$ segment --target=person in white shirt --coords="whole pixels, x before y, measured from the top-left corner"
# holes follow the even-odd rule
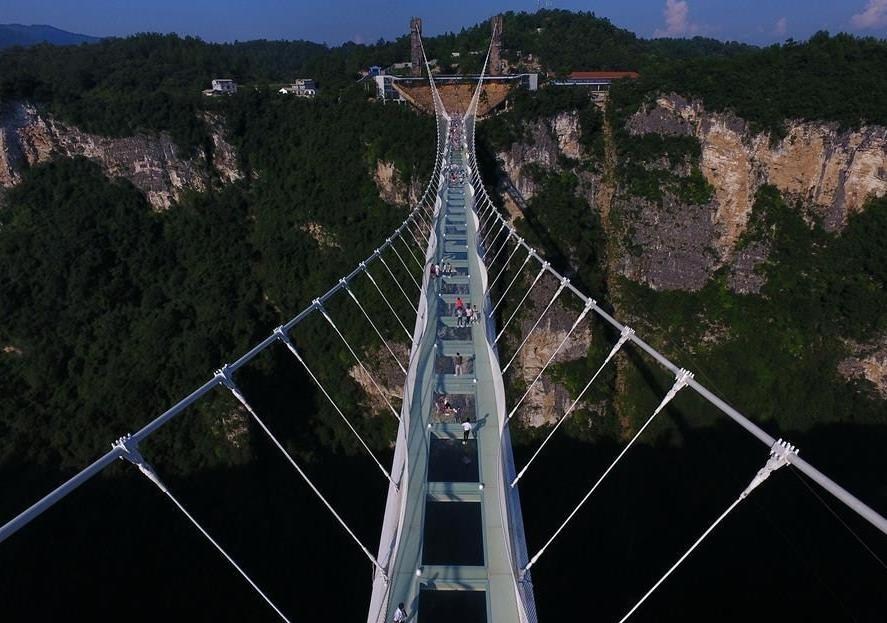
[[[408,617],[403,603],[400,603],[397,608],[394,614],[393,619],[393,623],[404,623],[407,621]]]
[[[469,439],[472,428],[472,424],[467,416],[462,422],[463,434],[463,444],[467,443]]]

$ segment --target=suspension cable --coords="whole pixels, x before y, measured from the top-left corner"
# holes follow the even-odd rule
[[[596,379],[615,355],[630,338],[635,332],[628,327],[624,327],[618,340],[597,370],[549,433],[526,464],[509,485],[513,488],[523,476],[536,458],[561,425],[566,421],[580,401]]]
[[[377,282],[369,271],[369,270],[365,262],[361,262],[359,267],[361,267],[376,289],[383,301],[389,309],[407,336],[412,344],[412,336],[401,320],[388,299],[379,286]]]
[[[430,242],[429,238],[424,229],[421,220],[414,219],[412,223],[415,227],[415,232],[412,226],[408,228],[413,236],[418,249],[422,250],[424,256]],[[418,237],[416,234],[418,231]]]
[[[499,247],[497,251],[493,257],[487,265],[488,270],[491,270],[495,263],[498,258],[502,252],[507,246],[513,235],[517,236],[511,228],[506,228],[508,233],[503,243]],[[483,259],[486,264],[486,253]],[[516,243],[516,247],[519,247],[520,245]]]
[[[502,328],[495,338],[494,343],[497,343],[504,333],[512,319],[516,316],[522,305],[524,303],[535,286],[548,269],[549,264],[545,261],[528,289],[525,291],[523,296],[509,317],[504,324]],[[559,288],[557,293],[558,295],[563,288]]]
[[[385,570],[336,511],[297,463],[251,406],[240,391],[234,381],[227,364],[223,368],[216,372],[216,377],[248,411],[256,422],[262,429],[268,437],[303,479],[340,524],[352,538],[377,569],[387,578],[387,574]]]
[[[427,244],[425,247],[419,242],[419,238],[417,237],[415,232],[411,226],[406,227],[410,234],[418,250],[422,250],[423,248],[427,249]],[[423,269],[424,271],[424,266]]]
[[[515,247],[509,255],[497,275],[489,285],[486,293],[492,292],[492,289],[499,279],[506,271],[512,259],[517,252],[521,248],[521,244],[516,244]],[[490,266],[492,269],[492,262]],[[505,246],[502,247],[504,250]],[[521,239],[517,239],[518,241]]]
[[[493,239],[489,242],[493,243],[501,232],[504,226],[500,221],[498,229],[490,228],[484,236],[482,240],[481,245],[486,251],[487,247],[487,242],[491,233],[494,231],[497,233],[493,236]]]
[[[409,254],[419,267],[420,269],[420,277],[424,277],[425,266],[418,258],[413,251],[408,242],[402,233],[398,236]]]
[[[344,414],[335,401],[311,369],[289,338],[282,326],[274,330],[277,337],[297,359],[351,431],[388,480],[397,488],[397,483],[395,483],[390,474],[382,465],[379,460],[369,447],[360,434]]]
[[[336,325],[323,305],[319,300],[315,300],[314,303],[316,307],[341,339],[344,344],[354,358],[358,365],[371,381],[376,390],[383,399],[390,410],[396,419],[401,420],[400,416],[394,408],[388,398],[386,394],[381,388],[365,366],[362,361],[343,334]]]
[[[489,226],[492,221],[493,217],[496,213],[495,209],[493,208],[490,202],[490,209],[483,217],[481,221],[480,228],[482,230]]]
[[[418,310],[401,285],[399,280],[396,278],[388,264],[385,260],[380,253],[378,257],[380,261],[385,268],[392,280],[400,291],[412,309],[413,309],[414,313],[418,314]]]
[[[521,343],[517,348],[508,362],[502,369],[502,373],[504,374],[512,364],[523,347],[527,342],[542,320],[543,318],[566,287],[569,282],[568,278],[562,278],[559,286],[546,306],[534,324],[528,332]]]
[[[397,250],[393,242],[388,246],[392,249],[402,265],[405,271],[409,277],[413,282],[417,289],[421,291],[422,286],[417,282],[415,278],[412,274],[408,266],[401,255]],[[424,267],[422,270],[424,271]]]
[[[481,259],[485,263],[487,257],[492,249],[495,248],[495,244],[502,232],[506,230],[505,222],[502,222],[499,229],[496,234],[490,242],[489,247],[484,246],[484,253]]]
[[[534,379],[528,386],[526,390],[520,399],[513,407],[506,418],[505,422],[506,424],[510,421],[532,389],[542,376],[547,368],[552,362],[575,330],[595,304],[594,300],[589,300],[574,322],[569,330],[548,359]]]
[[[385,346],[405,376],[407,372],[404,366],[383,336],[361,303],[353,292],[348,286],[346,282],[343,286],[345,290],[356,304],[367,320],[380,340]]]
[[[522,575],[526,573],[534,565],[549,546],[559,535],[569,522],[577,513],[598,487],[614,468],[653,420],[675,396],[693,377],[692,373],[683,369],[677,374],[675,383],[662,400],[653,413],[599,478],[574,509],[537,553],[533,556],[523,570]]]
[[[284,621],[289,622],[289,620],[243,569],[219,544],[203,527],[179,501],[162,481],[152,466],[142,456],[135,441],[128,435],[117,440],[112,446],[120,452],[120,458],[124,459],[137,467],[142,474],[158,487],[213,546],[237,571],[276,613]]]
[[[750,493],[768,478],[772,473],[790,462],[799,453],[795,447],[780,439],[771,448],[770,455],[764,467],[759,470],[748,486],[739,496],[703,533],[690,547],[641,598],[619,622],[625,623],[631,616],[652,594],[702,542]]]
[[[494,315],[493,314],[499,306],[505,299],[512,286],[513,286],[522,273],[521,272],[524,266],[526,266],[533,254],[528,253],[523,262],[519,267],[517,271],[509,284],[506,288],[499,300],[490,312],[490,316]]]
[[[481,246],[486,249],[488,241],[490,241],[490,237],[495,230],[497,236],[501,229],[501,223],[496,222],[492,225],[487,224],[485,231],[481,230],[483,235],[481,239]],[[500,225],[500,228],[496,229],[495,225]]]

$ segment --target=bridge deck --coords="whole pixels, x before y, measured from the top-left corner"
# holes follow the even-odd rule
[[[456,273],[430,280],[426,297],[429,305],[428,328],[416,352],[416,388],[407,435],[409,472],[399,550],[390,570],[389,616],[402,601],[414,622],[431,623],[444,620],[465,623],[513,623],[520,620],[510,553],[510,540],[500,501],[504,485],[500,480],[500,429],[493,378],[494,366],[487,344],[488,324],[482,320],[469,326],[460,326],[453,314],[456,297],[484,312],[482,265],[475,249],[477,237],[467,182],[445,184],[441,191],[442,209],[435,224],[438,240],[436,262],[452,264]],[[454,357],[459,353],[466,359],[463,374],[455,375]],[[469,442],[463,440],[462,422],[466,416],[472,423]],[[450,155],[451,164],[462,163],[461,151]]]

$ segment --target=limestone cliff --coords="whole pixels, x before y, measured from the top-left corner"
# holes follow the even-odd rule
[[[537,120],[524,126],[524,140],[496,153],[503,174],[501,194],[512,220],[520,219],[526,203],[538,190],[536,171],[555,172],[577,164],[587,156],[580,141],[581,129],[578,112],[564,111],[550,118]],[[517,355],[512,368],[516,384],[524,387],[530,384],[566,335],[576,316],[558,300],[553,306]],[[563,415],[573,398],[564,386],[556,382],[551,373],[547,371],[531,389],[516,416],[524,423],[536,427],[553,423]],[[512,345],[512,349],[517,347],[555,291],[557,284],[543,278],[531,292],[520,320],[519,339]],[[581,328],[573,333],[551,363],[555,366],[584,356],[591,343],[591,331]],[[588,183],[582,185],[583,190],[592,188],[596,183],[595,175],[580,171],[579,178]],[[527,277],[527,288],[533,279]]]
[[[887,335],[884,335],[868,344],[861,344],[853,342],[848,343],[849,356],[840,362],[837,370],[845,379],[862,380],[867,381],[881,398],[887,400]]]
[[[203,153],[187,159],[182,157],[169,135],[165,133],[118,138],[111,138],[87,133],[41,113],[34,107],[24,102],[6,103],[0,110],[0,187],[10,188],[20,182],[23,171],[26,167],[45,162],[55,157],[83,156],[99,163],[108,176],[126,178],[143,191],[151,205],[158,210],[167,209],[188,190],[202,191],[207,189],[214,175],[223,183],[235,181],[243,175],[238,167],[236,151],[225,139],[221,118],[211,115],[205,116],[213,144],[212,162],[208,163]]]
[[[887,127],[865,126],[857,130],[842,130],[834,124],[795,121],[787,124],[785,137],[777,139],[768,132],[754,132],[746,121],[729,112],[707,112],[702,103],[672,95],[660,97],[629,119],[628,129],[631,133],[694,136],[701,142],[700,168],[706,179],[714,188],[714,200],[706,208],[712,227],[706,233],[706,245],[715,257],[703,259],[698,251],[695,259],[707,273],[735,260],[738,241],[746,229],[756,192],[762,184],[772,184],[789,199],[797,200],[809,217],[819,219],[826,231],[838,231],[846,224],[848,216],[861,210],[868,199],[887,194]],[[654,286],[680,288],[680,284],[659,284],[654,277],[647,280]],[[693,279],[690,289],[702,284]]]
[[[574,111],[566,111],[558,114],[552,118],[539,120],[529,124],[524,128],[525,140],[511,145],[509,149],[499,151],[496,155],[508,180],[523,198],[527,200],[531,199],[537,190],[537,183],[532,174],[533,166],[546,171],[557,171],[563,158],[578,160],[584,156],[584,151],[580,142],[581,130],[578,114]]]
[[[402,175],[393,162],[378,160],[375,169],[372,173],[374,181],[379,190],[379,197],[388,204],[403,206],[413,206],[420,200],[422,189],[421,184],[418,179],[412,178],[408,184],[403,181]]]
[[[524,388],[529,386],[554,354],[550,366],[555,366],[584,357],[591,343],[592,333],[587,323],[583,323],[574,331],[568,335],[578,313],[566,307],[563,302],[570,294],[557,299],[532,333],[530,331],[557,289],[555,279],[547,278],[539,281],[531,293],[521,318],[519,331],[507,350],[510,357],[525,336],[530,335],[524,345],[514,354],[513,373],[518,386]],[[556,382],[550,367],[532,387],[516,415],[522,423],[534,427],[551,424],[561,418],[574,398],[563,385]]]
[[[766,183],[775,186],[809,223],[818,222],[828,231],[838,235],[850,216],[864,209],[869,199],[887,194],[887,128],[871,126],[845,131],[833,124],[808,121],[787,122],[784,138],[754,130],[749,123],[731,113],[707,111],[702,103],[673,95],[660,97],[631,116],[625,129],[633,135],[655,134],[694,137],[700,144],[699,160],[672,163],[666,158],[643,165],[685,179],[696,166],[713,191],[709,201],[691,206],[666,189],[660,202],[633,195],[628,181],[611,173],[614,187],[606,202],[592,191],[603,186],[605,166],[582,150],[578,114],[566,112],[525,125],[522,140],[497,150],[505,206],[516,220],[521,214],[521,203],[539,193],[539,172],[571,171],[582,183],[579,188],[591,210],[610,211],[616,216],[604,223],[608,242],[608,279],[614,288],[617,276],[661,290],[698,291],[720,270],[728,287],[737,294],[756,295],[766,283],[762,269],[772,248],[768,239],[743,239],[758,189]],[[527,387],[568,329],[569,311],[561,308],[543,323],[518,356],[511,374],[516,387]],[[864,345],[853,345],[838,370],[843,376],[871,383],[879,395],[887,397],[887,362],[883,339]],[[574,397],[548,373],[530,393],[518,417],[530,426],[549,424],[558,419]],[[591,343],[591,334],[580,333],[554,361],[560,364],[583,356]],[[551,286],[535,288],[526,302],[530,310],[542,310],[551,294]],[[702,341],[721,341],[727,338],[724,327],[709,327]],[[537,315],[529,311],[521,318],[518,344]],[[609,294],[619,303],[616,291]]]

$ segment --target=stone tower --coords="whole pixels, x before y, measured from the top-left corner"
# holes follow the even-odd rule
[[[501,43],[503,23],[502,14],[491,17],[492,39],[489,61],[488,74],[494,76],[501,75]]]
[[[411,76],[418,77],[422,75],[422,67],[424,66],[420,37],[421,39],[422,23],[421,18],[413,17],[410,22],[410,31],[411,69]]]

